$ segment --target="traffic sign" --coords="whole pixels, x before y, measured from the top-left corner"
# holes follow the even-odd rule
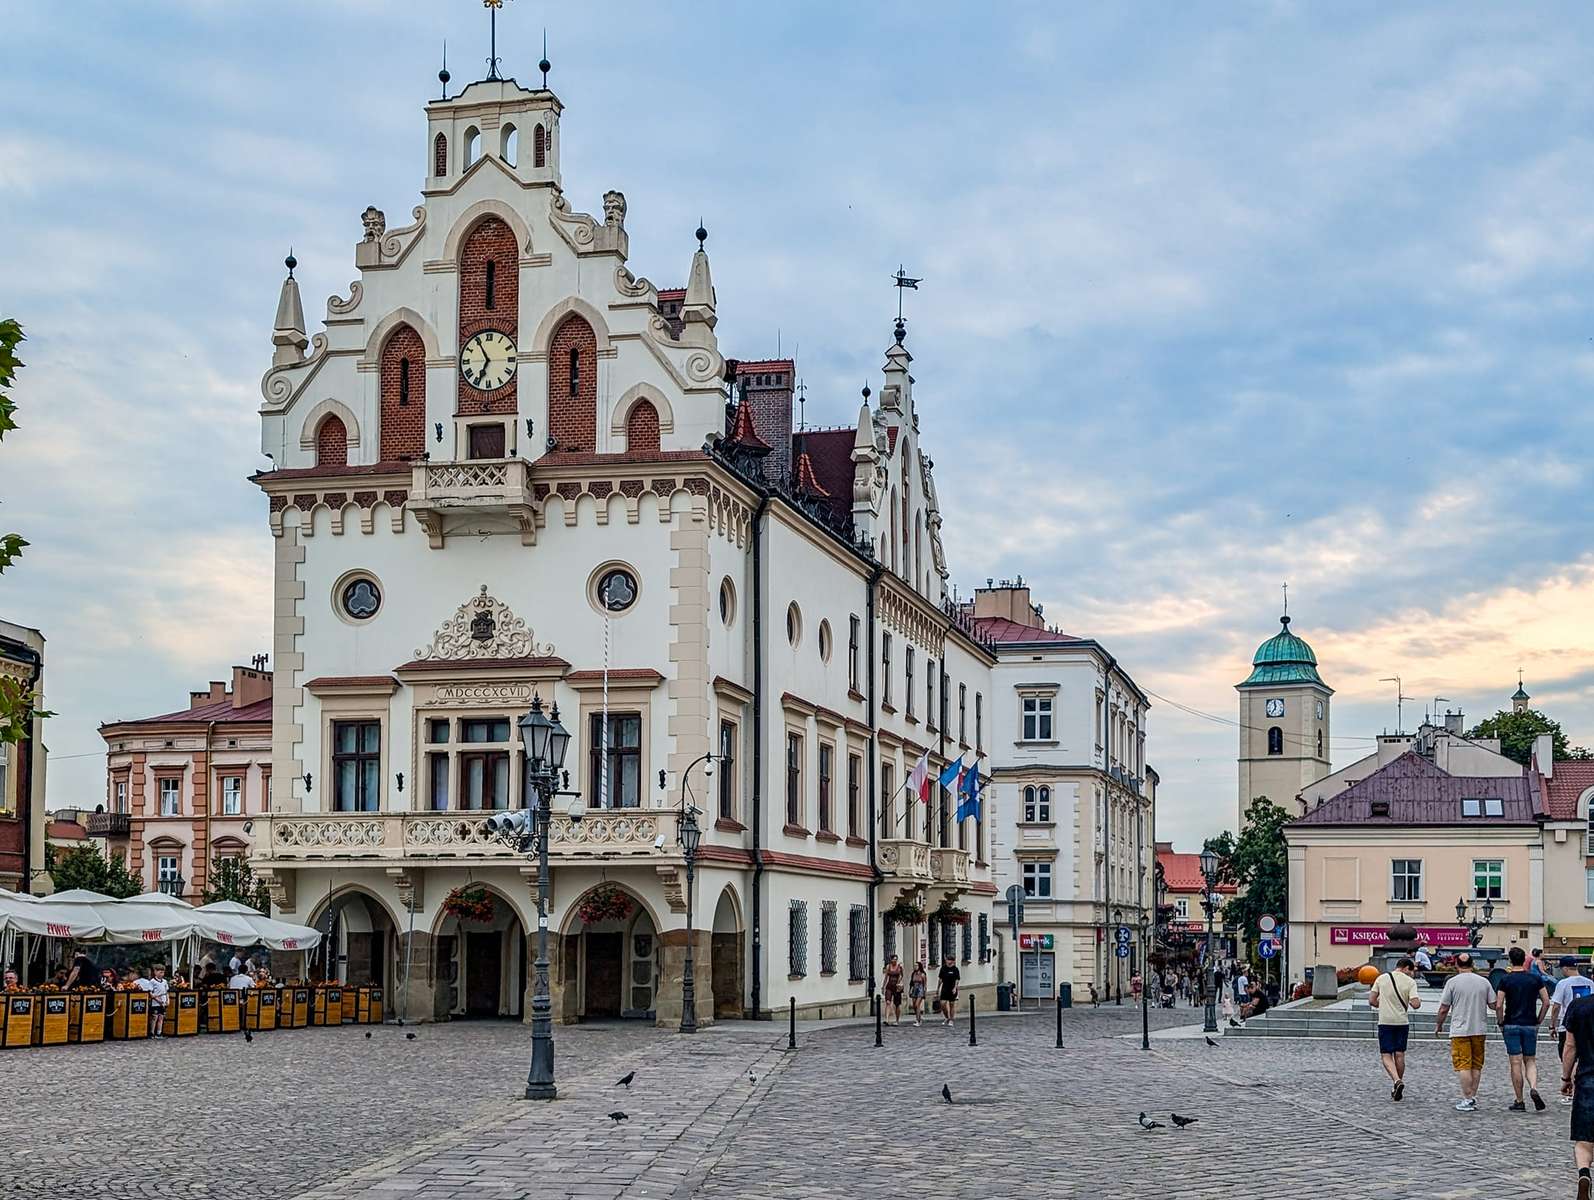
[[[1116,932],[1116,940],[1120,946],[1126,946],[1132,941],[1131,932],[1126,926],[1118,926]]]
[[[1130,953],[1130,949],[1127,944],[1121,943],[1116,946],[1116,956],[1119,958],[1127,958]]]
[[[1264,914],[1259,919],[1258,924],[1259,930],[1263,933],[1271,933],[1276,927],[1277,923],[1274,917],[1268,914]]]
[[[1265,940],[1259,943],[1259,953],[1262,958],[1266,959],[1270,959],[1276,955],[1277,951],[1277,944],[1270,940]]]

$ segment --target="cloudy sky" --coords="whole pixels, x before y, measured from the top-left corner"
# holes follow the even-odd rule
[[[1335,689],[1334,761],[1348,763],[1395,721],[1393,674],[1420,708],[1442,695],[1479,717],[1505,704],[1521,665],[1536,702],[1594,744],[1594,315],[1588,293],[1594,242],[1594,17],[1582,5],[1158,4],[1091,6],[546,5],[511,0],[499,22],[504,72],[531,82],[545,22],[564,116],[564,184],[576,207],[596,212],[604,188],[626,191],[634,268],[663,285],[683,283],[700,215],[709,229],[724,348],[744,358],[797,348],[813,421],[849,421],[889,338],[897,264],[926,280],[908,299],[919,411],[936,464],[953,575],[965,590],[989,576],[1023,575],[1060,628],[1102,639],[1155,697],[1149,751],[1163,778],[1161,833],[1187,846],[1235,820],[1236,694],[1256,644],[1276,628],[1281,586]],[[424,118],[445,36],[456,84],[482,74],[487,22],[477,3],[37,4],[6,1],[8,116],[0,136],[0,311],[26,323],[21,429],[0,447],[0,523],[36,543],[0,584],[0,615],[42,627],[49,638],[50,806],[94,805],[104,794],[97,723],[180,707],[187,691],[269,646],[269,555],[256,412],[284,252],[293,245],[312,323],[349,281],[364,206],[406,214],[427,169]]]

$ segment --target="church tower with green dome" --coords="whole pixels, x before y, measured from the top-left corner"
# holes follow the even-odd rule
[[[1295,798],[1304,788],[1329,774],[1330,705],[1333,691],[1319,675],[1316,657],[1310,645],[1290,629],[1290,616],[1281,616],[1281,630],[1258,646],[1250,675],[1235,687],[1240,696],[1239,811],[1241,829],[1248,823],[1251,803],[1262,795],[1295,815]]]

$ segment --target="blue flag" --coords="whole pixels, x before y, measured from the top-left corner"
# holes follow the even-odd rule
[[[960,789],[963,798],[956,811],[954,819],[959,822],[969,817],[979,819],[981,803],[979,770],[977,762],[964,773]]]
[[[949,763],[938,778],[938,783],[941,787],[950,788],[955,792],[959,790],[963,774],[965,769],[960,756]]]

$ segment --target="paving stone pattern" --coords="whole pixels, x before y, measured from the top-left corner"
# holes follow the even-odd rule
[[[559,1028],[561,1099],[550,1106],[519,1101],[530,1035],[521,1025],[425,1026],[413,1044],[389,1026],[368,1043],[355,1028],[256,1039],[6,1053],[13,1096],[29,1096],[0,1153],[0,1194],[104,1197],[246,1195],[263,1200],[592,1200],[757,1197],[977,1197],[1204,1198],[1289,1194],[1385,1197],[1559,1196],[1572,1194],[1566,1110],[1553,1102],[1546,1113],[1510,1114],[1505,1058],[1491,1048],[1477,1114],[1458,1114],[1445,1043],[1414,1041],[1406,1100],[1393,1104],[1371,1044],[1336,1040],[1162,1038],[1140,1051],[1137,1012],[1129,1007],[1069,1011],[1059,1052],[1050,1015],[983,1019],[977,1048],[968,1046],[966,1025],[888,1028],[878,1050],[868,1023],[799,1023],[797,1052],[786,1052],[784,1025],[725,1023],[690,1038],[632,1026]],[[1166,1124],[1170,1110],[1201,1118],[1194,1128],[1142,1131],[1135,1120],[1142,1108]],[[1152,1013],[1155,1027],[1191,1021],[1185,1009]],[[612,1085],[627,1069],[637,1073],[630,1092]]]

